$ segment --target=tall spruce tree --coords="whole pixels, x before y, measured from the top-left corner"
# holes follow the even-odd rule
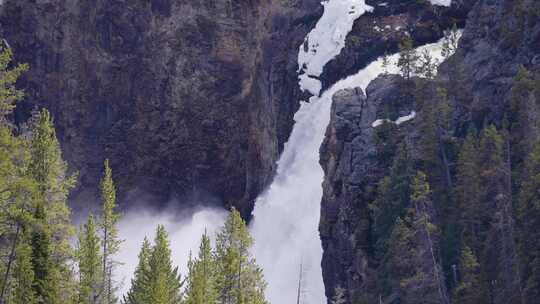
[[[482,279],[486,289],[489,293],[489,297],[493,298],[496,303],[513,303],[519,301],[520,296],[520,278],[518,274],[517,253],[515,242],[512,201],[511,173],[508,163],[505,139],[498,131],[495,126],[486,126],[481,133],[478,157],[480,182],[478,191],[481,206],[479,210],[478,218],[480,222],[478,234],[480,239],[479,243],[481,251],[478,255],[481,266]]]
[[[147,303],[160,304],[177,304],[181,303],[182,299],[181,289],[183,285],[178,271],[178,267],[173,267],[171,259],[171,253],[167,233],[162,225],[158,225],[153,247],[148,260],[148,271],[145,275],[144,282],[144,289],[147,295]]]
[[[27,224],[32,217],[33,202],[31,197],[33,192],[31,179],[27,176],[26,171],[28,163],[28,153],[24,141],[13,135],[11,126],[6,117],[12,113],[16,103],[22,99],[24,92],[17,89],[15,85],[20,76],[28,69],[28,65],[23,64],[13,65],[13,55],[11,49],[4,42],[0,49],[0,244],[4,245],[0,247],[0,304],[5,303],[6,299],[10,297],[12,291],[10,283],[12,279],[14,265],[16,257],[16,250],[19,245],[23,230],[23,226]]]
[[[120,216],[116,211],[116,191],[112,177],[112,171],[109,165],[109,161],[105,159],[104,166],[104,174],[101,180],[100,185],[102,204],[101,216],[100,220],[102,251],[102,264],[101,262],[102,272],[101,276],[102,284],[101,294],[102,296],[102,303],[107,304],[113,304],[117,302],[115,295],[116,288],[113,276],[114,270],[117,263],[113,258],[118,252],[121,241],[118,236],[118,229],[117,227]]]
[[[438,259],[438,252],[440,233],[433,219],[435,211],[430,197],[431,193],[425,174],[419,172],[413,181],[411,199],[412,206],[407,211],[406,215],[402,218],[398,218],[391,235],[389,243],[389,248],[386,259],[390,270],[392,285],[395,294],[399,295],[400,303],[448,303],[444,279]]]
[[[97,234],[94,217],[91,213],[88,217],[87,222],[80,228],[77,252],[77,257],[79,269],[79,279],[78,302],[80,304],[90,304],[99,303],[99,296],[101,292],[101,265],[100,244],[100,240]]]
[[[518,214],[519,232],[519,251],[522,273],[523,299],[525,303],[534,303],[540,299],[540,243],[537,241],[540,240],[540,147],[540,140],[537,140],[535,147],[528,157],[525,164],[525,171],[523,180],[519,195]]]
[[[188,266],[188,271],[186,297],[185,304],[213,304],[217,303],[218,296],[216,286],[216,268],[215,259],[213,255],[209,237],[205,232],[202,237],[199,249],[198,257],[189,261]]]
[[[32,267],[31,257],[32,249],[27,240],[23,239],[23,241],[18,245],[16,253],[16,260],[14,272],[14,290],[13,297],[11,301],[12,304],[35,304],[37,301],[32,285],[34,281],[34,271]]]
[[[459,264],[459,275],[460,279],[458,284],[455,288],[453,294],[453,299],[454,303],[465,304],[476,304],[489,303],[487,295],[483,291],[480,282],[480,266],[473,252],[469,247],[466,246],[462,249]]]
[[[466,138],[462,144],[457,163],[457,175],[456,180],[455,195],[459,209],[460,216],[459,221],[461,232],[461,238],[463,243],[469,246],[476,246],[472,249],[477,249],[481,220],[480,216],[483,211],[480,200],[478,191],[480,187],[480,178],[477,141],[476,130],[470,129]],[[477,252],[479,250],[472,250]]]
[[[411,80],[410,79],[417,68],[417,64],[419,59],[419,55],[413,46],[413,41],[410,36],[406,36],[399,46],[400,51],[398,60],[397,65],[399,68],[403,77],[407,80]]]
[[[32,131],[29,173],[36,182],[37,186],[37,193],[35,217],[36,222],[32,238],[33,254],[33,262],[35,274],[35,281],[36,295],[38,302],[55,303],[59,301],[66,303],[73,298],[73,275],[67,262],[74,256],[69,240],[74,235],[74,229],[71,224],[70,211],[67,205],[67,196],[75,181],[75,176],[68,177],[66,173],[68,167],[62,158],[59,144],[55,132],[52,119],[48,111],[44,108],[38,115],[37,124]]]
[[[266,304],[267,302],[264,295],[264,291],[266,287],[266,283],[263,278],[262,271],[257,265],[250,252],[253,241],[248,231],[245,223],[237,210],[233,208],[230,213],[222,229],[217,236],[215,253],[217,266],[217,275],[218,303],[223,304]]]
[[[140,251],[138,257],[138,264],[135,270],[134,277],[131,281],[131,285],[128,293],[124,296],[123,300],[124,304],[143,304],[148,303],[148,295],[145,283],[145,279],[149,274],[149,260],[151,252],[151,248],[150,243],[146,237],[145,237]]]

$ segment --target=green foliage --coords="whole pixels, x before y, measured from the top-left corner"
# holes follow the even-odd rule
[[[178,272],[178,268],[172,266],[171,255],[167,233],[164,227],[160,225],[157,228],[153,246],[148,261],[148,271],[145,275],[144,280],[144,289],[147,295],[148,303],[159,304],[180,304],[182,299],[181,294],[182,283]]]
[[[149,272],[149,260],[151,252],[151,248],[150,243],[145,236],[138,258],[138,264],[135,270],[134,277],[131,281],[131,286],[128,292],[124,297],[123,302],[125,304],[143,304],[148,303],[148,295],[145,288],[145,278]]]
[[[64,302],[73,297],[71,288],[73,279],[68,262],[74,256],[69,242],[74,233],[74,229],[71,224],[70,211],[67,205],[67,198],[69,191],[74,185],[75,177],[66,177],[67,166],[62,158],[59,144],[56,136],[52,119],[48,111],[44,109],[38,114],[37,125],[33,127],[30,148],[30,161],[28,171],[37,184],[37,193],[35,218],[37,222],[35,226],[32,239],[34,268],[35,272],[35,288],[38,301],[47,301],[52,304],[60,300]]]
[[[452,29],[444,31],[444,38],[442,46],[442,52],[441,52],[444,59],[444,60],[448,60],[456,51],[458,47],[459,37],[459,32],[456,24],[454,23]]]
[[[522,267],[522,275],[523,297],[526,303],[533,303],[540,298],[540,245],[538,241],[540,238],[540,171],[540,141],[538,139],[534,149],[529,155],[526,161],[525,168],[525,174],[519,196],[518,214],[519,234],[519,251]]]
[[[462,250],[459,265],[459,270],[460,280],[454,291],[454,302],[462,304],[476,304],[487,303],[487,298],[482,291],[482,287],[480,283],[480,266],[473,252],[469,247],[465,246]]]
[[[34,280],[34,272],[31,259],[32,249],[26,240],[24,240],[17,246],[16,255],[16,260],[14,272],[14,293],[12,301],[13,304],[33,304],[37,303],[36,296],[32,287]]]
[[[402,75],[405,79],[409,80],[415,71],[419,59],[419,55],[418,55],[416,50],[413,46],[413,41],[410,36],[406,36],[406,38],[400,43],[399,48],[400,49],[398,62],[397,63]]]
[[[118,302],[114,295],[116,289],[113,278],[113,271],[117,263],[114,259],[114,255],[118,252],[122,240],[119,239],[117,226],[120,216],[116,211],[116,191],[112,177],[112,171],[109,165],[109,161],[105,159],[104,166],[104,174],[101,180],[100,185],[102,204],[100,227],[102,234],[101,244],[102,248],[102,285],[103,304],[110,304]]]
[[[250,248],[253,242],[245,223],[238,212],[233,207],[222,229],[217,236],[215,253],[217,269],[217,278],[216,282],[219,296],[218,303],[223,304],[263,304],[267,303],[264,296],[264,291],[266,287],[266,283],[263,278],[262,270],[258,267],[250,252]]]
[[[77,252],[77,258],[79,270],[79,280],[78,303],[83,304],[87,304],[98,303],[98,298],[101,292],[101,266],[100,243],[96,230],[96,226],[94,217],[91,213],[86,222],[79,232],[79,236]]]
[[[412,180],[412,164],[406,148],[403,144],[399,150],[395,159],[389,175],[383,178],[379,183],[377,196],[374,202],[369,207],[372,212],[373,226],[373,234],[376,241],[376,252],[379,257],[384,256],[387,246],[387,241],[390,236],[393,226],[397,218],[404,215],[405,210],[410,204],[410,184]]]
[[[198,256],[195,260],[190,259],[188,266],[189,271],[187,281],[186,304],[212,304],[217,303],[218,296],[216,286],[216,263],[212,253],[212,249],[209,239],[205,231],[201,239]]]
[[[38,303],[58,303],[59,292],[58,287],[58,270],[55,264],[52,260],[52,248],[51,233],[48,226],[43,203],[42,202],[38,202],[35,213],[35,221],[31,237],[32,255],[31,259],[34,272],[34,278],[33,287]]]
[[[482,209],[479,194],[480,183],[478,154],[477,139],[475,131],[471,129],[462,145],[457,164],[457,180],[455,194],[460,212],[460,216],[459,223],[461,227],[463,241],[467,244],[476,244],[478,239],[478,233],[480,222],[479,214],[480,216]]]
[[[4,124],[6,115],[10,114],[13,110],[17,101],[21,100],[24,96],[24,92],[16,88],[15,85],[21,75],[28,70],[28,64],[18,64],[13,68],[9,68],[13,60],[13,54],[10,48],[4,47],[0,47],[0,123]]]

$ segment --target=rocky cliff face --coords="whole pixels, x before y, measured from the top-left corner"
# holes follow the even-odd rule
[[[360,88],[348,89],[337,92],[333,98],[331,121],[321,148],[321,165],[325,173],[321,211],[320,231],[324,252],[322,265],[327,295],[331,297],[338,286],[350,291],[348,301],[361,299],[375,301],[377,297],[377,267],[373,264],[371,238],[372,221],[369,204],[375,200],[377,184],[388,171],[382,161],[381,153],[389,143],[376,141],[376,129],[371,125],[378,119],[396,119],[410,114],[414,107],[414,99],[402,89],[403,79],[395,74],[376,78],[366,89],[367,97]],[[399,131],[402,137],[414,130],[413,121],[402,125]],[[392,108],[393,116],[388,116],[387,108]],[[412,140],[417,134],[411,134],[407,140]]]
[[[269,181],[274,171],[275,162],[292,126],[292,117],[298,106],[298,92],[296,76],[297,47],[322,12],[316,0],[284,1],[226,1],[216,0],[194,1],[156,0],[147,1],[95,0],[64,1],[60,0],[32,1],[7,0],[1,6],[1,31],[20,62],[29,62],[31,70],[25,79],[26,101],[18,108],[17,119],[24,120],[35,106],[49,108],[53,114],[64,153],[72,169],[80,171],[80,185],[73,199],[80,201],[92,200],[104,158],[110,159],[123,201],[140,199],[142,194],[147,204],[164,203],[174,195],[184,201],[212,198],[227,206],[234,205],[246,216],[250,213],[253,199]]]
[[[483,185],[474,191],[485,193],[483,226],[486,230],[473,249],[480,263],[480,285],[475,292],[479,298],[470,303],[529,303],[523,293],[527,264],[516,255],[516,248],[519,244],[518,230],[514,211],[523,161],[538,133],[538,95],[525,95],[526,103],[516,104],[516,75],[522,66],[528,70],[533,80],[540,70],[540,5],[535,1],[477,1],[470,14],[457,53],[442,65],[436,79],[425,83],[424,89],[402,86],[403,80],[396,76],[379,77],[368,86],[366,96],[357,88],[335,93],[332,116],[321,152],[321,164],[325,172],[320,229],[324,249],[323,270],[327,295],[332,296],[337,286],[347,289],[347,303],[392,303],[401,296],[401,303],[409,303],[391,282],[397,277],[381,277],[381,273],[388,273],[386,257],[379,255],[378,238],[385,227],[376,218],[374,209],[385,176],[391,175],[399,159],[399,146],[408,146],[407,157],[416,167],[423,168],[423,139],[429,136],[422,127],[429,118],[425,104],[438,103],[442,99],[436,88],[444,88],[451,114],[447,142],[441,146],[449,152],[448,178],[436,172],[428,172],[434,185],[435,206],[449,203],[448,207],[438,207],[433,217],[442,230],[443,240],[435,259],[446,272],[446,285],[450,290],[448,297],[459,297],[454,287],[458,286],[462,269],[456,270],[459,264],[455,251],[465,246],[467,235],[450,236],[468,211],[454,211],[468,205],[459,203],[459,196],[454,197],[453,183],[459,182],[457,165],[458,153],[468,129],[480,130],[491,124],[499,129],[505,142],[505,165],[497,170],[507,179]],[[416,118],[402,125],[386,124],[373,129],[371,123],[377,118],[388,118],[393,120],[413,110],[419,112]],[[428,260],[423,260],[417,267],[425,266]],[[493,164],[484,163],[480,166],[488,167]],[[445,162],[442,156],[436,161]]]

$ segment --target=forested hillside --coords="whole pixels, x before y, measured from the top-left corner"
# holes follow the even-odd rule
[[[345,303],[537,303],[540,290],[538,232],[540,215],[539,184],[540,139],[539,135],[540,77],[539,55],[540,5],[537,1],[479,1],[472,9],[459,44],[450,31],[445,48],[457,53],[444,59],[437,74],[433,59],[426,53],[417,53],[406,40],[400,45],[400,75],[381,75],[368,86],[365,94],[359,89],[340,92],[334,96],[332,119],[321,152],[321,163],[326,172],[320,229],[324,249],[323,266],[327,295],[344,294]]]

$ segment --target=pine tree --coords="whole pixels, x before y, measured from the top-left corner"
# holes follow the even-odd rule
[[[523,297],[525,303],[535,303],[540,297],[540,245],[537,240],[540,240],[540,191],[540,140],[537,140],[535,147],[526,160],[526,166],[522,185],[519,195],[518,215],[519,231],[519,251],[522,273]]]
[[[460,214],[459,223],[461,227],[462,233],[461,237],[464,243],[477,246],[478,242],[480,224],[481,220],[479,216],[482,211],[478,190],[480,187],[479,164],[476,131],[471,129],[462,145],[457,164],[457,173],[455,195],[458,203]]]
[[[531,74],[525,67],[521,66],[518,72],[514,78],[511,90],[510,103],[511,110],[509,118],[511,126],[510,130],[513,161],[514,165],[519,165],[516,172],[521,173],[521,165],[534,146],[535,140],[538,135],[538,120],[539,108],[534,93],[536,84],[534,78]]]
[[[520,298],[520,286],[517,261],[517,252],[514,239],[514,230],[512,200],[511,174],[508,163],[505,139],[494,126],[487,126],[481,132],[478,158],[480,182],[479,192],[480,205],[478,217],[481,223],[479,231],[481,251],[478,255],[481,266],[482,278],[491,297],[498,303],[514,303]]]
[[[0,124],[6,124],[6,116],[10,114],[13,110],[17,101],[21,100],[24,96],[24,91],[16,89],[15,84],[21,75],[28,70],[28,64],[19,64],[12,68],[13,54],[10,48],[2,45],[0,48]]]
[[[413,46],[413,41],[410,36],[406,36],[406,37],[400,44],[399,49],[400,47],[399,58],[397,64],[400,70],[402,75],[406,80],[410,80],[410,79],[415,71],[419,58],[419,56]]]
[[[11,293],[10,287],[10,283],[13,272],[13,267],[17,256],[16,251],[20,243],[24,231],[28,229],[33,221],[34,207],[34,201],[36,193],[35,182],[28,175],[26,171],[28,165],[29,155],[24,141],[14,136],[9,128],[0,124],[0,243],[5,245],[0,247],[0,303],[4,303]]]
[[[38,222],[32,237],[34,262],[36,294],[38,301],[47,301],[54,304],[57,300],[65,303],[73,297],[73,275],[68,264],[73,255],[70,240],[74,233],[74,229],[71,224],[70,211],[67,205],[67,196],[75,181],[75,177],[66,177],[67,166],[62,158],[59,144],[56,137],[52,119],[48,111],[44,109],[39,113],[37,124],[32,131],[30,155],[29,173],[37,184],[36,221]],[[44,291],[37,287],[43,284],[54,286]]]
[[[233,208],[230,213],[226,221],[224,226],[217,236],[215,253],[217,266],[217,275],[218,303],[223,304],[263,304],[267,303],[264,296],[264,292],[266,284],[263,278],[262,271],[257,265],[250,252],[253,241],[249,233],[245,224],[238,211]]]
[[[439,62],[430,54],[429,50],[425,49],[418,57],[418,64],[414,68],[415,74],[417,74],[428,79],[432,79],[436,77],[437,69]]]
[[[444,38],[442,48],[442,55],[444,59],[445,60],[449,59],[456,51],[458,47],[459,38],[460,38],[459,32],[456,24],[454,24],[452,28],[452,29],[444,31]]]
[[[444,279],[438,260],[438,253],[440,234],[439,230],[433,221],[434,209],[431,200],[431,191],[424,173],[419,172],[414,179],[412,186],[411,202],[412,206],[407,210],[407,214],[403,218],[398,218],[391,235],[389,243],[389,249],[386,258],[390,272],[393,288],[399,296],[401,303],[448,303]]]
[[[24,91],[16,89],[15,85],[20,76],[28,69],[28,65],[24,64],[13,65],[13,55],[11,49],[4,44],[0,49],[0,244],[4,245],[0,247],[0,303],[3,304],[11,293],[10,287],[16,255],[16,250],[20,241],[24,225],[26,225],[32,217],[32,196],[34,191],[31,179],[26,174],[28,155],[24,141],[13,135],[11,125],[6,116],[12,113],[16,103],[24,97]]]
[[[131,281],[131,286],[127,294],[125,295],[123,300],[124,304],[144,304],[148,302],[148,296],[147,291],[145,288],[145,279],[149,272],[149,260],[151,252],[151,248],[150,243],[146,237],[145,237],[140,251],[138,257],[138,264],[135,270],[134,277]]]
[[[459,270],[460,280],[453,293],[454,294],[453,299],[455,303],[464,304],[476,304],[487,303],[487,296],[482,291],[482,287],[480,283],[480,266],[473,252],[469,247],[465,246],[462,250],[459,265]]]
[[[34,272],[31,260],[32,249],[26,241],[22,243],[17,247],[16,256],[17,257],[14,272],[14,294],[11,303],[16,304],[35,304],[37,301],[32,285],[34,281]]]
[[[410,199],[411,191],[410,186],[414,173],[412,169],[412,163],[406,147],[401,145],[393,162],[390,174],[382,179],[379,183],[377,196],[373,204],[369,206],[372,212],[373,226],[373,234],[376,241],[376,252],[380,257],[384,256],[387,246],[387,241],[397,218],[403,216],[407,207],[410,205]]]
[[[164,227],[159,225],[157,229],[153,247],[148,260],[148,271],[145,275],[143,288],[147,295],[148,303],[159,304],[177,304],[181,303],[182,299],[181,291],[182,283],[177,267],[173,268],[171,259],[171,255],[167,233]]]
[[[102,206],[100,226],[102,233],[102,272],[101,276],[102,282],[102,300],[104,304],[112,304],[118,302],[114,295],[116,288],[114,284],[113,274],[114,268],[117,263],[114,259],[114,255],[118,252],[121,241],[118,237],[118,230],[117,225],[120,218],[119,214],[115,211],[116,205],[116,191],[112,177],[112,171],[109,165],[109,161],[105,159],[104,166],[104,174],[100,184],[102,202]]]
[[[32,257],[32,267],[34,271],[34,278],[33,287],[38,303],[48,304],[59,303],[58,298],[59,294],[58,283],[58,270],[53,262],[51,257],[52,253],[51,247],[51,235],[47,222],[43,202],[40,201],[36,207],[35,216],[36,224],[35,222],[31,237]]]
[[[389,58],[388,53],[385,52],[385,53],[382,58],[382,66],[384,75],[387,75],[389,73],[388,69],[390,65],[390,61]]]
[[[98,298],[100,293],[101,271],[101,260],[99,239],[97,235],[94,217],[91,213],[79,234],[77,255],[80,279],[79,280],[78,303],[83,304],[88,304],[99,303]]]
[[[191,258],[188,264],[189,274],[187,279],[186,304],[213,304],[217,303],[216,276],[216,269],[215,260],[213,256],[210,241],[205,231],[202,237],[197,258],[193,260]]]

